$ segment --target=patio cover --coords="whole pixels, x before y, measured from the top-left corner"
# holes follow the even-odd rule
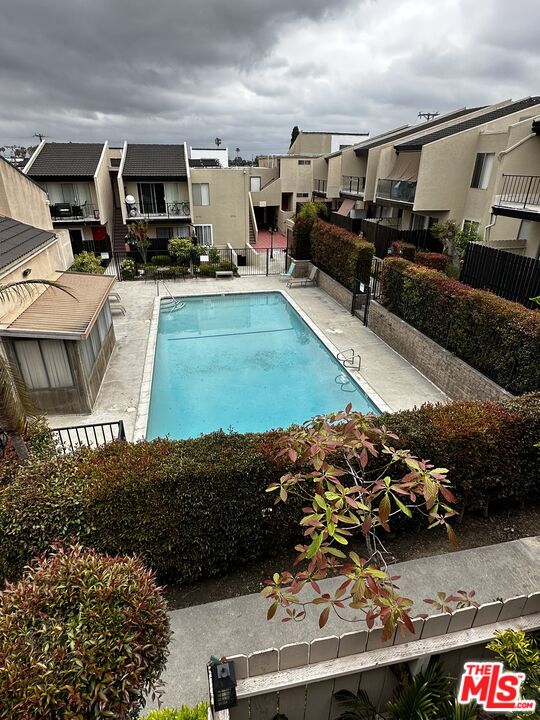
[[[337,213],[343,216],[348,216],[350,212],[356,201],[357,200],[351,199],[345,199],[338,210]]]
[[[392,168],[385,178],[386,179],[398,181],[416,181],[418,177],[418,173],[420,161],[421,153],[401,153],[397,155],[395,162]]]
[[[71,292],[72,296],[59,289],[49,287],[40,295],[4,329],[0,329],[0,335],[11,337],[27,337],[75,340],[83,340],[88,337],[116,281],[115,277],[85,273],[66,272],[61,274],[55,281]]]

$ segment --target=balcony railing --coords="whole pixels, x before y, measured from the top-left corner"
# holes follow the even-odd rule
[[[82,204],[62,203],[50,204],[50,212],[52,220],[56,222],[66,220],[70,221],[91,220],[99,220],[99,211],[95,205],[86,202]]]
[[[342,176],[341,192],[345,193],[354,194],[360,194],[364,192],[365,184],[365,177],[351,176]]]
[[[314,192],[326,194],[327,184],[327,180],[323,179],[314,179],[313,184],[313,190]]]
[[[139,203],[126,203],[126,215],[128,219],[147,218],[185,219],[190,219],[190,204],[186,201],[175,201],[173,202],[161,202],[149,203],[145,202]]]
[[[377,189],[377,196],[383,198],[411,204],[414,202],[416,187],[417,183],[409,181],[385,179],[379,179]]]
[[[540,176],[514,175],[508,175],[504,174],[501,194],[497,199],[496,204],[501,205],[506,205],[518,209],[524,209],[531,206],[540,206]]]

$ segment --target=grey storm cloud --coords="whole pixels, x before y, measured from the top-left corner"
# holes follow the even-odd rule
[[[244,154],[285,151],[293,124],[308,129],[375,132],[415,120],[418,110],[447,110],[539,93],[537,70],[540,52],[537,41],[539,12],[537,0],[514,0],[510,6],[501,0],[345,0],[337,4],[321,0],[36,0],[3,0],[1,15],[0,68],[0,144],[31,144],[34,131],[45,132],[52,140],[171,141],[211,142],[217,134],[232,149],[238,145]]]

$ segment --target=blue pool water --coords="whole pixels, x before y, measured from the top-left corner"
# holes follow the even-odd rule
[[[220,429],[242,432],[261,431],[303,422],[316,414],[336,411],[351,403],[358,411],[380,413],[376,407],[352,379],[294,309],[279,292],[184,297],[185,308],[170,311],[163,305],[160,312],[147,435],[148,439],[167,435],[172,438],[186,438]]]

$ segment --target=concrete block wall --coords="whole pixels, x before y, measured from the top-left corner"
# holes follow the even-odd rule
[[[485,376],[386,309],[376,302],[372,302],[370,306],[368,325],[372,331],[429,379],[453,400],[464,399],[474,399],[498,402],[509,399],[512,395]]]

